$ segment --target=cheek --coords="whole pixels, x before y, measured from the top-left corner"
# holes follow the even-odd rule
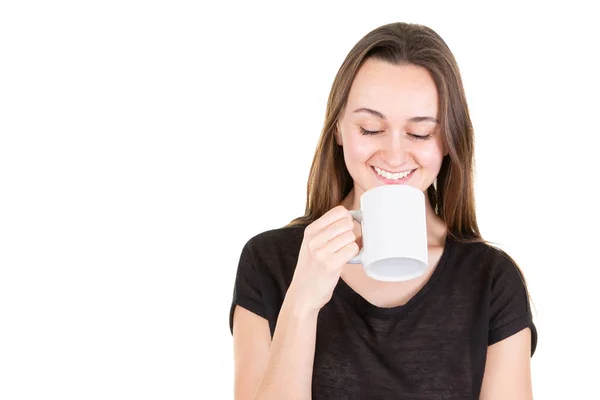
[[[377,152],[377,146],[374,140],[368,140],[368,138],[354,136],[347,138],[344,143],[344,154],[348,163],[354,163],[363,162],[371,158],[373,154]]]
[[[434,166],[441,163],[441,160],[443,156],[442,147],[436,143],[432,143],[428,146],[424,146],[416,153],[418,156],[418,160],[421,165],[430,165]]]

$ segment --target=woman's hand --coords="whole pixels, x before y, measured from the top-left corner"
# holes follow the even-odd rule
[[[355,223],[350,213],[344,206],[340,205],[330,210],[305,228],[304,236],[299,253],[299,257],[291,284],[286,296],[286,302],[291,302],[295,308],[304,312],[317,312],[331,299],[333,291],[339,280],[342,269],[347,262],[359,252],[359,247],[356,242]]]

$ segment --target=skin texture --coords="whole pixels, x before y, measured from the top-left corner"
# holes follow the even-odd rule
[[[424,116],[438,118],[438,93],[434,82],[427,70],[421,67],[411,65],[397,66],[381,61],[370,59],[365,62],[359,71],[352,85],[347,103],[339,119],[335,137],[337,144],[342,146],[347,168],[354,181],[354,187],[343,203],[353,209],[358,209],[360,196],[367,190],[385,184],[378,180],[372,166],[393,172],[417,169],[406,184],[425,192],[435,180],[440,169],[444,156],[448,154],[443,143],[439,125],[431,121],[411,122],[411,117]],[[441,220],[435,214],[426,196],[427,224],[432,230],[431,241],[439,233]],[[354,112],[362,107],[375,110],[382,114],[384,118],[380,118],[367,112]],[[381,131],[375,135],[362,135],[361,128],[371,131]],[[429,140],[421,140],[409,135],[430,136]]]

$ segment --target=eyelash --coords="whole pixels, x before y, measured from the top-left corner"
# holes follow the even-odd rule
[[[416,135],[409,133],[407,134],[417,140],[429,140],[431,136],[431,134],[426,135],[422,136]],[[360,127],[361,133],[364,135],[375,135],[381,132],[383,131],[373,131],[365,130],[364,128]]]

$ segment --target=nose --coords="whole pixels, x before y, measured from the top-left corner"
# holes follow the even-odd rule
[[[400,165],[404,164],[407,159],[407,153],[409,152],[409,148],[410,144],[403,140],[403,134],[398,132],[393,133],[388,135],[386,139],[382,143],[383,147],[381,151],[382,158],[388,163],[390,167],[400,166]]]

